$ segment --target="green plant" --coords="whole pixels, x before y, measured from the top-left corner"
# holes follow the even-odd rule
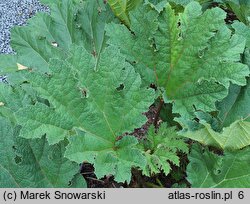
[[[143,143],[143,148],[145,152],[144,154],[147,160],[147,165],[142,169],[144,174],[148,176],[155,174],[160,173],[161,169],[165,175],[168,175],[171,169],[170,162],[177,166],[180,164],[179,158],[176,152],[181,151],[188,154],[188,148],[182,137],[178,136],[175,128],[167,127],[166,123],[162,123],[156,134],[155,129],[152,125],[148,131],[146,140]]]
[[[0,164],[4,169],[0,174],[0,187],[86,187],[86,183],[80,174],[79,164],[86,162],[93,163],[98,180],[111,174],[117,182],[130,182],[132,174],[130,169],[137,168],[144,175],[150,177],[156,176],[157,182],[164,186],[156,175],[175,176],[173,186],[187,186],[188,184],[179,178],[187,173],[187,179],[193,187],[249,187],[248,177],[249,168],[247,164],[250,139],[249,82],[249,66],[250,28],[242,22],[235,22],[231,25],[225,24],[226,12],[218,7],[209,9],[205,6],[193,1],[129,1],[109,1],[75,0],[61,0],[55,1],[43,0],[51,9],[50,14],[39,14],[29,20],[28,25],[23,27],[15,27],[12,31],[12,45],[17,55],[0,55],[0,72],[2,83],[0,83],[0,149],[2,157]],[[187,160],[179,155],[188,155],[189,163],[186,171],[177,175],[171,174],[172,168],[180,166],[183,172],[186,168]],[[142,128],[144,133],[140,138],[135,132]],[[239,163],[242,167],[242,172],[234,170]],[[152,119],[147,115],[154,108]],[[209,147],[199,146],[195,141]],[[234,160],[233,166],[226,165]],[[208,147],[217,153],[212,153]]]
[[[246,78],[249,74],[249,68],[240,62],[240,54],[244,51],[245,45],[245,40],[242,36],[236,35],[231,36],[231,32],[225,24],[224,20],[226,16],[225,12],[218,8],[213,8],[202,13],[201,6],[197,3],[190,3],[185,8],[184,13],[176,15],[170,5],[160,14],[145,6],[131,13],[131,28],[133,35],[125,26],[112,23],[107,28],[107,33],[110,37],[108,44],[118,46],[125,55],[128,60],[135,63],[135,69],[142,75],[145,84],[154,83],[162,90],[162,96],[166,102],[173,103],[173,112],[178,113],[183,117],[190,118],[196,110],[200,110],[208,112],[216,111],[215,102],[221,100],[226,97],[230,82],[241,86],[246,85]],[[136,20],[141,18],[141,21]]]

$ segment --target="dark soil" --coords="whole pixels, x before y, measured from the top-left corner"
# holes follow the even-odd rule
[[[102,179],[97,179],[97,178],[94,172],[94,168],[92,164],[87,163],[83,163],[81,167],[81,173],[83,177],[84,177],[87,183],[87,187],[90,188],[118,188],[122,187],[122,185],[114,181],[113,176],[109,177],[105,177]]]
[[[228,8],[223,6],[218,3],[212,3],[210,7],[212,8],[214,7],[218,7],[222,9],[227,13],[227,18],[226,16],[225,22],[228,24],[232,24],[235,20],[239,20],[233,11]]]
[[[144,139],[147,133],[148,129],[152,124],[153,126],[153,124],[155,120],[155,116],[157,112],[157,108],[153,105],[149,108],[149,111],[145,113],[143,113],[147,118],[148,119],[146,123],[141,127],[140,128],[136,128],[133,132],[128,134],[128,135],[132,135],[139,139]],[[158,118],[159,121],[162,119]]]
[[[235,20],[239,20],[235,14],[234,12],[227,8],[225,8],[223,9],[227,12],[227,16],[225,20],[227,24],[232,24]]]

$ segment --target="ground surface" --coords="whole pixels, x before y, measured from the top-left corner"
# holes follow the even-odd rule
[[[36,13],[40,11],[49,11],[46,7],[41,5],[38,0],[0,0],[0,54],[2,53],[6,54],[13,53],[13,51],[10,45],[10,31],[12,27],[16,25],[20,26],[25,24],[27,20],[31,17]]]

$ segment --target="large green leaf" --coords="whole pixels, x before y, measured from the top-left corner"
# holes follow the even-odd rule
[[[105,138],[101,139],[97,138],[98,136],[90,134],[92,133],[78,133],[78,135],[70,138],[70,143],[67,149],[65,156],[71,160],[75,161],[79,163],[85,160],[95,164],[95,173],[99,179],[107,175],[114,175],[117,182],[130,181],[131,177],[131,167],[139,167],[143,168],[145,165],[145,158],[142,153],[137,147],[138,142],[136,138],[131,136],[127,136],[116,142],[113,140],[113,144],[109,144],[109,141],[105,141]],[[104,137],[109,135],[103,135]]]
[[[212,129],[210,125],[204,121],[200,121],[201,125],[202,123],[204,127],[196,131],[188,131],[182,134],[184,136],[197,141],[205,145],[210,145],[223,149],[228,149],[232,150],[236,149],[240,149],[249,145],[250,145],[250,122],[240,120],[235,122],[230,125],[230,126],[223,129],[222,132],[217,132]]]
[[[224,126],[228,126],[229,125],[236,120],[243,119],[244,119],[249,122],[250,122],[250,105],[249,107],[250,101],[250,78],[248,78],[247,84],[246,86],[241,88],[241,87],[235,85],[230,87],[229,94],[222,102],[218,104],[218,109],[219,107],[220,112],[219,116]],[[249,66],[250,68],[250,56],[249,52],[250,44],[250,28],[246,26],[242,23],[237,22],[232,25],[235,30],[236,33],[243,36],[247,39],[247,47],[244,53],[243,60],[243,62]]]
[[[187,168],[187,178],[188,180],[194,188],[206,188],[210,187],[215,188],[215,187],[222,188],[250,188],[250,167],[249,163],[250,157],[250,148],[246,148],[235,152],[227,152],[222,156],[217,155],[207,150],[204,151],[201,147],[197,146],[193,146],[191,153],[188,158],[190,162]]]
[[[141,88],[141,80],[139,74],[135,73],[133,67],[128,63],[125,60],[116,48],[110,47],[106,49],[101,53],[100,60],[97,71],[95,71],[95,57],[82,48],[78,47],[73,47],[71,51],[71,56],[65,61],[54,59],[50,62],[50,67],[51,72],[44,74],[33,72],[25,71],[27,79],[42,98],[48,99],[50,106],[39,103],[24,108],[18,111],[16,115],[19,123],[22,127],[20,135],[26,138],[39,138],[45,133],[50,144],[54,144],[68,137],[71,144],[67,148],[66,156],[72,160],[78,162],[86,160],[95,164],[97,175],[103,175],[114,173],[115,169],[122,171],[130,172],[131,166],[141,166],[145,165],[145,160],[141,153],[132,147],[136,145],[136,139],[128,139],[127,137],[120,141],[116,141],[118,137],[127,132],[133,131],[133,129],[142,125],[146,122],[146,118],[142,113],[147,111],[149,106],[153,103],[154,97],[154,91],[145,88]],[[120,181],[131,179],[128,173],[126,174],[116,175],[116,179]],[[114,166],[108,168],[104,168],[107,158],[109,157]],[[126,159],[127,155],[131,150],[131,156]]]
[[[114,13],[125,25],[130,26],[129,12],[135,8],[142,0],[108,0],[108,2]]]
[[[40,188],[59,187],[68,187],[75,174],[79,171],[79,165],[70,161],[63,157],[65,150],[65,141],[53,146],[49,146],[45,138],[33,140],[28,140],[20,138],[15,138],[18,134],[18,128],[13,128],[13,125],[6,119],[0,116],[0,141],[1,139],[0,148],[0,187],[4,188],[11,187],[36,187]],[[81,182],[71,183],[71,187],[87,187],[83,177],[79,180]]]
[[[250,86],[250,80],[248,77],[246,86],[242,87],[235,85],[230,85],[229,93],[227,97],[217,105],[219,112],[220,126],[219,131],[224,127],[224,128],[221,132],[215,132],[211,126],[207,122],[203,121],[201,122],[202,126],[200,130],[194,131],[189,131],[183,135],[187,137],[198,141],[206,145],[211,145],[216,146],[223,149],[239,149],[244,147],[250,145]],[[232,26],[235,30],[235,34],[242,35],[246,40],[246,47],[243,57],[243,62],[249,66],[250,66],[249,60],[250,60],[249,54],[250,42],[250,29],[244,24],[239,22],[235,22]]]
[[[130,170],[132,166],[145,166],[145,160],[141,153],[136,147],[137,142],[135,138],[130,139],[124,138],[122,142],[116,141],[117,137],[145,123],[146,119],[142,114],[153,103],[154,95],[152,90],[140,89],[141,82],[139,75],[134,73],[132,66],[123,59],[117,49],[109,49],[100,54],[105,46],[106,39],[104,34],[106,22],[113,18],[112,14],[102,1],[87,0],[82,2],[78,1],[62,0],[60,1],[42,1],[50,6],[51,15],[39,14],[28,22],[28,26],[15,28],[12,33],[12,44],[17,53],[17,59],[12,58],[14,62],[9,67],[15,71],[17,63],[28,67],[29,69],[18,73],[27,72],[21,76],[28,82],[28,87],[39,100],[33,101],[33,105],[24,107],[15,114],[12,121],[17,117],[18,123],[22,125],[20,135],[25,138],[34,139],[46,134],[49,144],[55,144],[67,137],[71,141],[67,151],[69,158],[80,163],[85,159],[95,163],[96,172],[98,176],[114,173],[118,181],[130,180]],[[89,157],[89,149],[81,149],[75,154],[76,146],[73,139],[86,139],[86,144],[79,145],[89,147],[94,153]],[[113,166],[102,168],[105,163],[105,156],[112,159]],[[73,43],[81,45],[86,49],[69,49]],[[11,97],[7,98],[4,92],[4,104],[10,104]],[[115,168],[119,168],[119,172],[124,171],[125,174],[115,173]],[[16,112],[12,107],[7,106],[3,108]],[[131,156],[123,154],[131,149]],[[9,73],[4,66],[3,73]],[[63,60],[67,58],[67,63]],[[101,151],[107,147],[106,151]]]
[[[79,2],[70,0],[63,0],[59,1],[47,1],[43,3],[49,3],[50,9],[50,15],[41,12],[29,20],[27,26],[17,27],[13,27],[11,34],[11,44],[15,51],[17,52],[18,56],[17,62],[30,68],[48,72],[48,62],[51,57],[57,58],[65,57],[72,43],[84,46],[88,51],[96,56],[96,61],[98,64],[98,57],[105,43],[104,29],[105,23],[110,21],[113,17],[112,12],[105,7],[104,3],[91,0],[87,0],[83,2]]]
[[[233,23],[232,26],[235,31],[236,34],[241,35],[246,38],[246,45],[249,49],[250,47],[250,30],[249,26],[244,25],[242,22],[239,22],[237,21]]]
[[[248,81],[247,86],[241,88],[237,86],[232,86],[230,89],[229,94],[218,106],[220,112],[219,116],[222,122],[223,126],[228,126],[236,120],[240,120],[244,119],[246,121],[250,122],[250,105],[249,107],[250,101],[250,79],[248,79]]]
[[[230,82],[241,86],[246,84],[245,77],[249,75],[249,71],[247,66],[240,63],[240,56],[243,52],[245,47],[245,39],[241,36],[232,34],[225,24],[224,20],[226,16],[225,12],[218,8],[210,9],[202,13],[201,6],[196,2],[192,2],[185,7],[185,12],[176,16],[173,10],[169,4],[164,11],[159,14],[146,6],[138,8],[135,12],[131,12],[131,27],[132,33],[124,26],[112,23],[107,28],[107,32],[110,37],[109,44],[118,46],[131,62],[135,63],[136,68],[143,77],[145,83],[156,83],[159,87],[163,87],[166,95],[165,102],[174,102],[173,111],[179,113],[183,116],[189,117],[194,110],[212,111],[216,110],[215,102],[223,99],[227,94],[227,90]]]

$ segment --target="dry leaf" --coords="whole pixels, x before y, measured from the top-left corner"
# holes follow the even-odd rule
[[[17,63],[18,69],[19,70],[25,70],[29,68],[21,64]]]
[[[59,47],[58,43],[56,42],[52,42],[51,45],[55,47]]]

